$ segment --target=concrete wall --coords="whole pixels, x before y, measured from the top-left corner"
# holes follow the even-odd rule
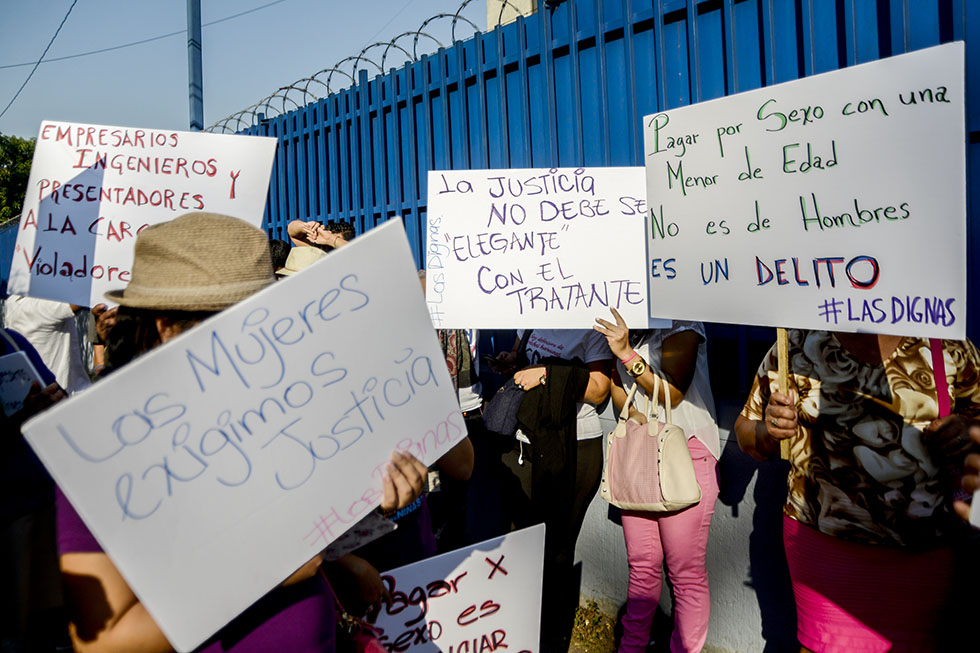
[[[773,652],[798,651],[795,635],[795,610],[781,540],[781,507],[785,497],[785,462],[757,463],[739,450],[731,429],[740,406],[728,403],[719,407],[719,423],[722,428],[721,491],[712,523],[708,549],[708,568],[711,587],[712,612],[706,651]],[[606,613],[618,616],[625,601],[628,571],[624,541],[616,510],[597,496],[591,506],[577,544],[577,557],[582,566],[581,601],[595,600]],[[670,603],[669,588],[666,583],[660,609],[654,628],[658,643],[666,641],[670,626]],[[603,417],[607,432],[614,426],[613,416],[608,410]]]

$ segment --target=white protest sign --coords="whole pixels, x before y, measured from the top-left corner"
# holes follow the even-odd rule
[[[609,319],[609,307],[615,307],[632,328],[648,326],[644,224],[646,209],[643,168],[592,168],[437,171],[429,172],[426,238],[427,301],[433,324],[440,328],[591,328],[597,315]]]
[[[233,216],[261,226],[276,143],[274,138],[89,125],[45,121],[40,127],[11,266],[9,292],[88,306],[104,301],[104,292],[122,288],[129,281],[136,233],[147,226],[164,222],[191,211],[207,211]]]
[[[384,573],[382,579],[389,592],[375,625],[382,630],[381,640],[391,652],[487,653],[500,649],[516,653],[537,652],[539,640],[545,526],[538,525]]]
[[[43,387],[45,383],[24,351],[17,351],[0,357],[0,401],[4,415],[9,417],[21,409],[33,383]]]
[[[957,42],[649,116],[644,119],[649,220],[652,313],[660,317],[749,324],[960,339],[965,338],[966,292],[964,45]]]
[[[402,223],[393,219],[289,279],[280,281],[159,348],[29,422],[24,429],[28,441],[171,642],[180,650],[192,649],[355,524],[380,502],[384,467],[394,449],[407,450],[429,465],[466,435],[455,392],[426,309]]]

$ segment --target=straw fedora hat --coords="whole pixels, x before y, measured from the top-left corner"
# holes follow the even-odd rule
[[[276,275],[287,276],[297,273],[324,257],[328,254],[316,247],[300,246],[291,248],[286,261],[283,267],[276,271]]]
[[[123,306],[146,309],[194,311],[219,311],[238,302],[275,281],[267,235],[259,229],[239,219],[214,213],[195,212],[144,229],[136,239],[131,280],[125,289],[105,293],[106,298]]]

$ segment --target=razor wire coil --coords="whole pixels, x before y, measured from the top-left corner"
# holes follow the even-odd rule
[[[441,13],[427,18],[416,30],[403,32],[388,41],[373,43],[363,48],[358,54],[345,57],[331,66],[281,87],[263,99],[210,125],[205,131],[216,133],[236,133],[256,125],[263,120],[279,116],[335,93],[354,84],[361,70],[382,75],[395,64],[389,62],[390,55],[402,55],[399,64],[418,62],[425,53],[420,53],[420,40],[424,39],[435,44],[437,49],[446,46],[430,32],[431,26],[448,22],[453,45],[461,40],[457,31],[461,23],[469,26],[475,34],[480,32],[479,26],[461,14],[474,0],[463,0],[454,13]],[[508,0],[503,0],[498,17],[498,25],[504,20],[505,10],[510,9],[516,16],[521,14],[520,10]],[[299,102],[290,96],[290,92],[299,97]]]

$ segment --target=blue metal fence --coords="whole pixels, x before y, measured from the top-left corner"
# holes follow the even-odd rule
[[[954,40],[966,40],[968,159],[969,253],[980,252],[980,218],[976,204],[980,195],[980,31],[980,2],[961,0],[570,0],[551,10],[543,7],[537,14],[485,33],[370,80],[363,70],[354,86],[290,113],[260,123],[244,133],[276,136],[279,142],[265,218],[269,232],[281,238],[290,219],[350,220],[359,233],[395,216],[403,216],[417,261],[422,262],[426,205],[426,172],[435,169],[573,166],[642,165],[642,115],[791,80]],[[771,330],[717,324],[712,328],[716,363],[730,362],[740,381],[731,390],[742,392],[760,346],[773,342]],[[968,332],[976,341],[980,324],[980,290],[970,266]]]

